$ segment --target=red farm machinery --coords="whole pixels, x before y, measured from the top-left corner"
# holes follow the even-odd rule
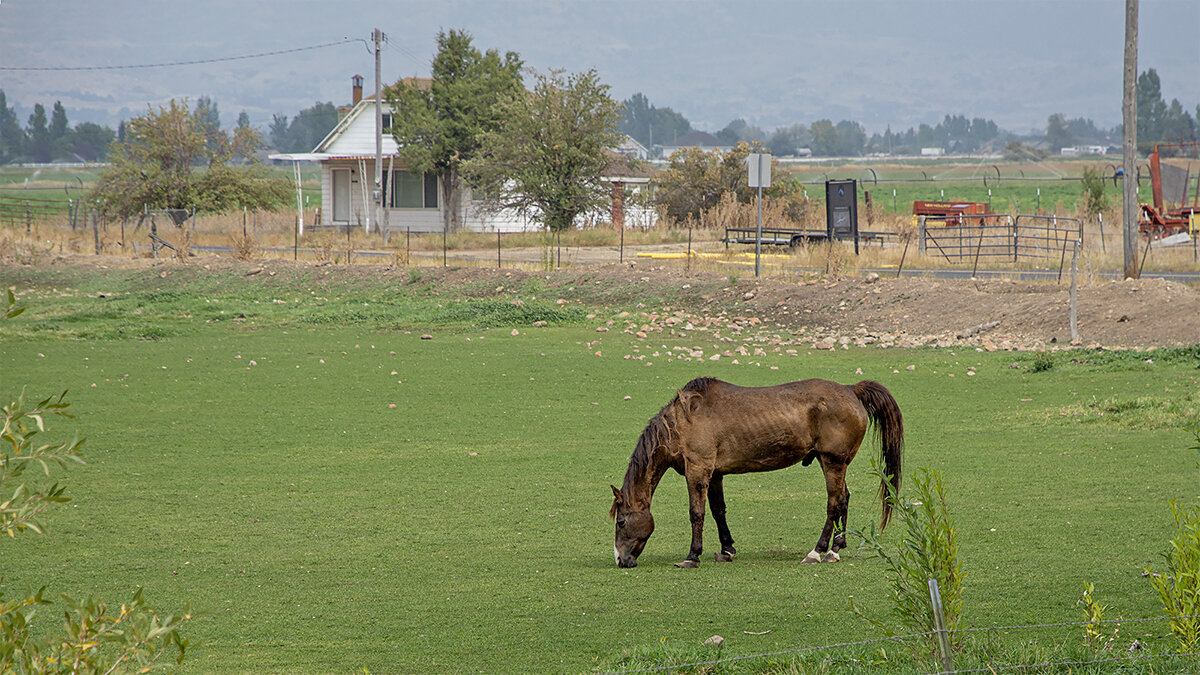
[[[1149,167],[1153,205],[1141,203],[1140,231],[1147,236],[1155,239],[1185,233],[1195,238],[1200,224],[1200,142],[1158,143],[1149,157]]]

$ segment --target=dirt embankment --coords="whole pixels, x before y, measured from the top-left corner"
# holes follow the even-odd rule
[[[687,272],[676,266],[638,260],[632,262],[574,266],[561,272],[541,273],[471,267],[419,269],[423,283],[443,284],[448,292],[472,282],[476,288],[513,288],[534,276],[557,298],[591,304],[597,300],[586,289],[602,279],[608,288],[628,289],[626,297],[607,296],[603,302],[627,307],[646,304],[618,327],[659,329],[663,326],[700,322],[734,331],[776,331],[829,349],[845,344],[909,347],[924,345],[975,345],[989,350],[1065,348],[1070,345],[1068,284],[1030,283],[1005,280],[967,281],[914,278],[891,279],[853,273],[840,278],[771,278],[734,280],[713,273]],[[1079,346],[1113,348],[1144,348],[1200,344],[1200,289],[1173,282],[1149,279],[1106,282],[1079,286],[1077,300]],[[216,257],[192,259],[186,264],[88,256],[57,257],[49,265],[88,268],[153,267],[159,274],[183,267],[216,269],[273,278],[274,284],[310,271],[315,265],[285,261],[246,263]],[[361,265],[345,266],[321,265],[322,282],[373,280],[394,276],[398,284],[406,283],[411,268]],[[669,309],[653,305],[665,297],[673,297]]]

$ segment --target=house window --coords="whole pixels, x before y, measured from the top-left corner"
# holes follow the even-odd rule
[[[408,171],[395,171],[392,180],[392,188],[390,202],[390,206],[394,208],[438,208],[437,176],[432,173],[420,173]]]
[[[381,131],[384,133],[388,133],[392,125],[392,113],[381,113]]]

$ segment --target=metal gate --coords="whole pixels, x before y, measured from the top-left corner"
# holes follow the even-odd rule
[[[941,258],[950,263],[989,261],[1017,262],[1031,260],[1059,258],[1077,241],[1082,242],[1082,224],[1079,219],[1044,215],[989,215],[976,221],[979,225],[957,225],[958,216],[936,217],[923,217],[920,222],[920,250],[928,255]]]

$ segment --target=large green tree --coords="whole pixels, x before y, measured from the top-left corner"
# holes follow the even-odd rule
[[[22,155],[25,142],[25,133],[21,128],[16,113],[9,105],[4,91],[0,89],[0,165],[14,161]]]
[[[77,125],[69,136],[71,143],[71,152],[86,161],[99,161],[105,158],[107,149],[114,139],[113,129],[89,122],[85,122]]]
[[[1045,139],[1047,145],[1052,152],[1058,152],[1063,148],[1072,145],[1074,140],[1070,132],[1066,117],[1060,113],[1055,113],[1048,117],[1046,136]]]
[[[692,131],[691,123],[681,114],[668,107],[657,107],[650,103],[646,96],[639,92],[622,102],[622,118],[618,124],[617,131],[632,137],[648,148],[653,149],[654,144],[667,144]]]
[[[502,120],[499,127],[482,135],[479,154],[464,164],[464,171],[471,183],[479,187],[493,210],[512,209],[543,223],[549,232],[570,228],[578,215],[603,207],[610,194],[611,186],[600,179],[611,161],[605,150],[618,144],[620,137],[615,130],[620,114],[620,104],[609,96],[609,86],[601,83],[595,69],[582,73],[566,76],[557,71],[536,75],[536,86],[532,94],[522,90],[501,100],[496,110]]]
[[[704,212],[716,206],[725,194],[732,193],[738,202],[751,204],[758,191],[749,187],[746,159],[751,152],[762,152],[761,144],[740,143],[732,151],[723,154],[718,151],[705,152],[696,147],[683,148],[672,155],[666,169],[653,180],[655,202],[664,209],[668,218],[680,223],[691,217],[701,217]],[[776,159],[772,158],[772,186],[764,190],[764,197],[774,198],[785,197],[797,190],[796,180],[787,178],[787,172],[780,169]]]
[[[273,174],[257,162],[255,155],[263,145],[256,131],[250,127],[238,128],[232,134],[210,127],[200,114],[189,111],[186,103],[172,100],[169,104],[130,120],[126,126],[124,142],[113,143],[109,151],[110,166],[102,172],[90,198],[100,201],[108,212],[120,217],[129,217],[148,209],[174,208],[218,212],[241,208],[275,208],[287,203],[292,194],[288,179]]]
[[[464,31],[439,32],[437,39],[438,50],[432,65],[432,81],[425,83],[414,79],[402,80],[385,89],[384,96],[393,113],[390,131],[400,147],[399,154],[413,171],[433,171],[438,176],[445,230],[452,232],[461,229],[462,165],[477,155],[483,136],[500,128],[504,121],[503,112],[496,102],[515,99],[523,89],[521,77],[522,61],[514,51],[502,55],[496,50],[481,51],[472,44],[472,37]]]
[[[70,158],[71,152],[70,127],[65,108],[60,101],[56,101],[52,108],[48,132],[52,159]]]
[[[338,109],[330,102],[317,102],[312,106],[301,111],[289,122],[287,115],[275,115],[269,127],[269,139],[272,146],[283,152],[307,152],[313,150],[338,123]]]
[[[34,106],[34,112],[29,117],[27,130],[29,147],[27,154],[36,162],[49,162],[51,158],[51,150],[50,135],[45,107],[39,103]]]

